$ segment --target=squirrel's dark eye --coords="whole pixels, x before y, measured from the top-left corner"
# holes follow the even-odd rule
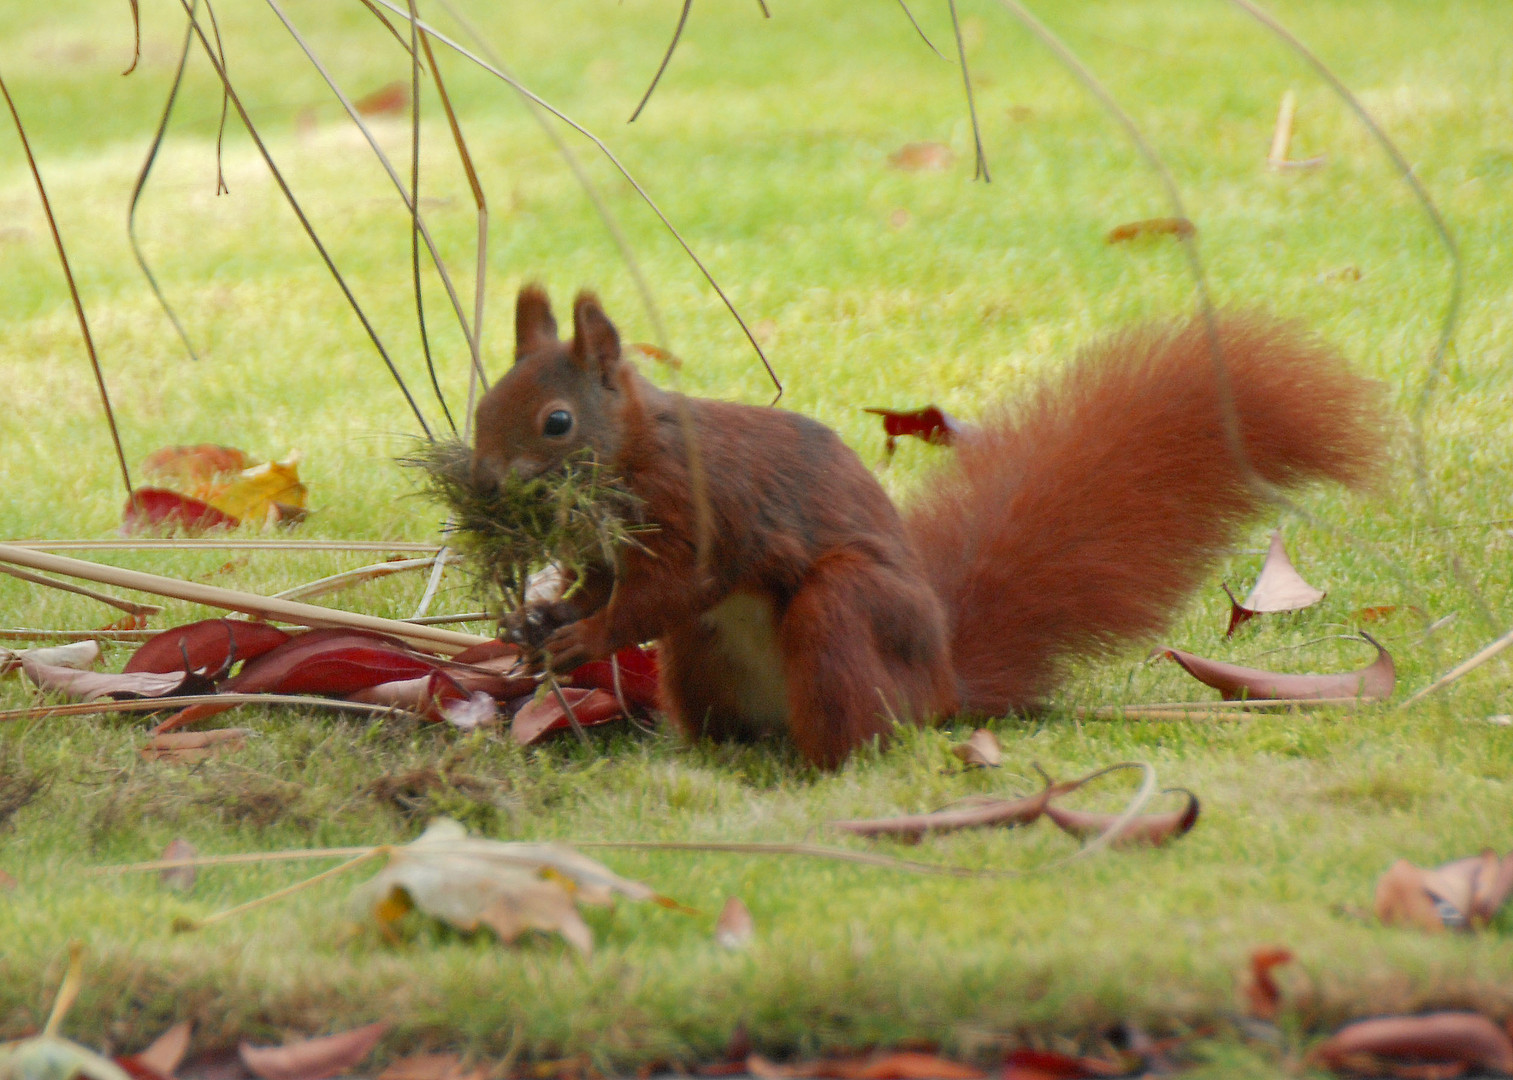
[[[553,438],[565,436],[571,430],[573,423],[572,415],[564,410],[555,410],[546,417],[542,430],[544,436]]]

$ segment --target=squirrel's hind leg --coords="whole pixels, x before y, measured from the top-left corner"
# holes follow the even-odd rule
[[[954,713],[958,706],[956,678],[951,667],[944,612],[925,582],[859,553],[846,551],[829,554],[815,564],[788,606],[779,628],[788,692],[788,724],[794,742],[807,759],[820,767],[835,768],[857,747],[879,736],[885,738],[896,720],[923,724]]]

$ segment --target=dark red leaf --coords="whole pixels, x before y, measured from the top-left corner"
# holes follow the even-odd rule
[[[520,650],[517,645],[496,638],[473,646],[453,656],[452,660],[457,663],[476,665],[505,658],[518,658]]]
[[[1076,1057],[1051,1051],[1022,1049],[1009,1054],[1002,1076],[1004,1080],[1092,1080],[1096,1078],[1115,1076],[1124,1071],[1122,1067],[1096,1059]]]
[[[1288,949],[1277,947],[1255,949],[1250,955],[1250,975],[1244,989],[1248,1013],[1252,1018],[1273,1023],[1277,1019],[1280,1009],[1281,991],[1272,973],[1272,969],[1293,959],[1293,955]]]
[[[886,451],[891,455],[896,448],[896,439],[902,436],[914,436],[932,444],[949,445],[969,429],[934,404],[911,412],[902,412],[878,408],[868,408],[863,411],[882,417],[886,440]]]
[[[511,732],[518,745],[531,745],[550,732],[570,728],[571,724],[555,694],[547,693],[525,705],[513,718]],[[620,707],[613,694],[602,690],[564,687],[561,693],[571,707],[580,725],[585,727],[605,723],[621,716]]]
[[[187,670],[219,672],[230,658],[246,661],[261,655],[290,640],[291,634],[268,624],[243,620],[219,618],[205,620],[169,629],[143,643],[124,666],[123,671],[169,672],[185,670],[185,657],[187,653],[189,666]]]
[[[1218,690],[1225,700],[1308,699],[1354,698],[1383,699],[1390,697],[1395,684],[1395,666],[1389,653],[1375,640],[1362,633],[1362,637],[1377,649],[1379,655],[1373,663],[1357,671],[1332,674],[1294,674],[1270,672],[1212,660],[1174,649],[1161,650],[1198,680]]]
[[[181,530],[188,533],[201,532],[219,528],[234,528],[240,524],[238,519],[230,516],[203,502],[165,489],[155,488],[138,488],[130,497],[123,513],[123,531],[128,534],[152,531],[166,531]]]
[[[621,694],[628,704],[651,708],[658,707],[658,667],[655,651],[639,646],[630,646],[616,653],[614,659],[619,668]],[[568,677],[568,682],[575,687],[605,690],[615,694],[614,666],[609,660],[593,661],[573,670]]]
[[[1310,1052],[1309,1060],[1338,1071],[1380,1073],[1383,1062],[1393,1065],[1430,1063],[1493,1070],[1500,1073],[1513,1073],[1513,1039],[1492,1021],[1479,1013],[1446,1012],[1415,1016],[1389,1016],[1359,1021],[1345,1026]]]

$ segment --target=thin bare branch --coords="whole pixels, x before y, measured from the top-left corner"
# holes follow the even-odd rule
[[[942,60],[946,59],[926,34],[922,27],[916,19],[908,5],[906,0],[897,0],[899,6],[922,41]]]
[[[632,114],[627,122],[632,123],[637,119],[646,105],[659,82],[669,63],[683,32],[692,4],[693,0],[684,0],[673,36],[654,76]]]
[[[222,693],[122,700],[106,700],[39,706],[0,711],[0,722],[40,719],[65,716],[98,715],[131,712],[156,712],[198,705],[282,705],[309,706],[374,715],[414,716],[393,706],[331,698],[301,695]]]
[[[429,568],[445,559],[439,556],[434,556],[376,563],[322,578],[272,594],[275,599],[304,599],[327,594],[360,584],[401,573]]]
[[[2,77],[0,77],[0,92],[4,97],[26,156],[56,248],[98,388],[129,502],[135,505],[135,493],[123,450],[118,427],[89,326],[63,242],[40,171],[15,104]]]
[[[716,279],[644,187],[600,138],[528,89],[500,67],[485,60],[422,20],[419,27],[436,40],[468,59],[508,85],[523,97],[533,102],[591,141],[649,207],[700,271],[736,321],[757,354],[777,392],[774,402],[781,398],[783,390],[781,382],[749,327]],[[405,12],[390,0],[376,1],[396,16],[407,17]]]
[[[198,361],[198,356],[181,322],[164,294],[143,253],[137,233],[136,215],[142,194],[161,147],[177,99],[193,38],[193,24],[186,24],[184,40],[166,102],[146,157],[134,183],[129,205],[127,227],[128,240],[137,263],[151,290],[192,360]],[[197,7],[198,0],[192,0]]]
[[[216,145],[216,160],[217,172],[216,195],[229,194],[229,187],[225,181],[223,162],[223,147],[225,130],[228,118],[229,86],[223,79],[221,112],[218,123]],[[222,72],[229,70],[222,37],[212,0],[205,0],[207,12],[210,18]]]
[[[191,0],[180,0],[207,57],[221,80],[224,90],[288,203],[354,312],[405,398],[427,438],[433,438],[432,433],[418,405],[374,328],[292,192],[263,141],[198,22],[190,5]]]
[[[207,537],[190,539],[20,540],[11,541],[9,546],[40,551],[168,550],[177,551],[206,550],[318,551],[331,552],[385,552],[396,553],[413,552],[435,554],[442,548],[434,543],[403,541],[342,541],[279,539],[274,540],[222,538]]]
[[[975,151],[975,161],[974,180],[979,178],[986,182],[992,182],[982,142],[981,133],[976,112],[969,68],[966,57],[964,40],[961,29],[955,0],[947,0],[958,52],[959,60],[973,134]]]
[[[403,200],[425,244],[451,303],[460,327],[470,346],[470,352],[477,354],[472,345],[474,333],[448,271],[417,203],[413,203],[403,182],[358,111],[337,84],[324,65],[286,15],[276,0],[264,0],[320,75],[364,137]]]
[[[131,64],[122,72],[123,76],[132,74],[139,64],[141,55],[141,32],[139,0],[128,0],[133,24],[134,38],[134,50]]]

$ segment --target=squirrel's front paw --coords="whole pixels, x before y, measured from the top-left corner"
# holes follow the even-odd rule
[[[584,664],[607,657],[610,653],[603,619],[591,616],[559,628],[549,636],[544,646],[553,670],[560,672],[570,671]]]

